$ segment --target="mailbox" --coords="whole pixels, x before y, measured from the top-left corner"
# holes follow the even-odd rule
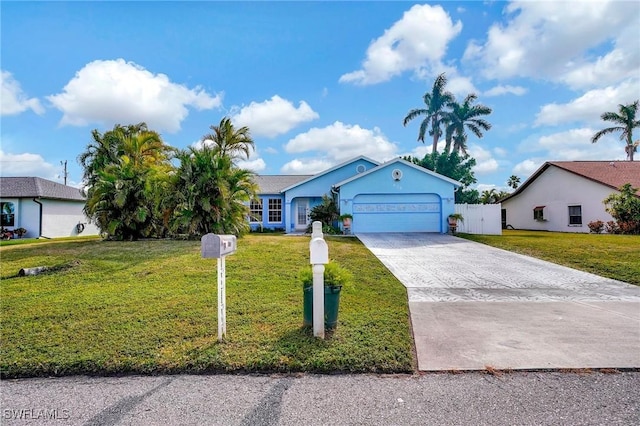
[[[321,238],[313,238],[310,243],[310,264],[314,265],[321,264],[325,264],[329,263],[328,248],[327,243]]]
[[[221,258],[226,255],[233,254],[237,249],[237,238],[233,235],[219,235],[210,233],[205,235],[201,239],[201,254],[203,258]]]

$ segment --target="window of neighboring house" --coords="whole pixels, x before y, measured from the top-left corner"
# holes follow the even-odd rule
[[[269,199],[268,204],[268,222],[273,223],[282,223],[282,199]]]
[[[533,216],[534,220],[539,221],[544,221],[544,207],[546,206],[536,206],[533,211]]]
[[[569,225],[572,226],[581,226],[582,224],[582,214],[581,207],[582,206],[579,205],[575,206],[568,206],[569,218]]]
[[[258,199],[252,199],[250,202],[250,222],[262,223],[263,218],[262,205],[262,200]]]
[[[15,209],[14,208],[14,203],[10,202],[2,202],[0,205],[1,218],[0,223],[1,226],[14,226],[15,215],[14,214]]]

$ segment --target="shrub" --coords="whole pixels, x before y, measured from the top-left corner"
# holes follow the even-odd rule
[[[325,265],[324,278],[324,286],[329,287],[340,286],[347,290],[352,285],[353,277],[350,271],[342,267],[338,263],[331,261]],[[304,288],[309,288],[313,286],[313,278],[312,265],[308,265],[301,270],[299,274],[299,278]]]
[[[592,221],[588,223],[588,227],[589,227],[591,233],[594,233],[599,234],[603,232],[604,226],[604,222],[600,220],[596,220],[598,221]]]
[[[621,232],[627,234],[640,234],[640,198],[636,196],[638,189],[631,186],[632,185],[628,183],[619,188],[620,194],[615,193],[608,196],[603,202],[606,206],[607,212],[617,221],[617,225]]]
[[[620,233],[620,229],[615,221],[611,220],[612,221],[608,221],[605,225],[605,230],[607,233],[614,234],[618,234]]]

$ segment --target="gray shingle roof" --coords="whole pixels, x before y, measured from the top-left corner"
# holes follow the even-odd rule
[[[67,186],[62,184],[37,177],[0,177],[0,196],[6,198],[18,198],[25,197],[35,198],[37,197],[50,199],[73,200],[85,201],[85,199],[78,188]]]
[[[311,177],[313,175],[255,175],[255,181],[259,187],[258,194],[275,194],[280,193],[282,189],[286,188]]]

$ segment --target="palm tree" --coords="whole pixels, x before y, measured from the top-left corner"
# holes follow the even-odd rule
[[[507,182],[508,186],[514,189],[514,190],[517,189],[520,183],[520,179],[519,177],[515,175],[511,175],[508,180]]]
[[[202,136],[203,141],[211,140],[221,156],[228,156],[233,160],[240,157],[243,153],[248,160],[251,150],[255,147],[254,142],[250,135],[249,127],[244,126],[236,130],[228,117],[224,117],[218,126],[209,126],[213,132]]]
[[[419,116],[424,115],[425,117],[420,126],[417,140],[424,142],[425,133],[429,128],[429,133],[433,138],[432,153],[437,152],[437,144],[442,134],[443,121],[445,113],[444,109],[454,100],[454,95],[450,92],[445,90],[447,80],[445,74],[443,73],[438,76],[434,82],[431,92],[427,92],[422,98],[427,108],[419,108],[410,110],[403,120],[403,125],[406,126],[410,121]]]
[[[482,130],[487,131],[491,129],[491,124],[485,120],[479,117],[491,114],[492,109],[482,104],[474,105],[473,104],[477,98],[476,94],[468,94],[461,105],[454,100],[449,105],[451,111],[445,113],[444,118],[446,125],[446,141],[445,152],[451,152],[451,147],[456,152],[467,155],[467,148],[466,144],[467,136],[465,128],[472,132],[479,138],[483,137]]]
[[[636,152],[640,141],[633,142],[632,132],[634,128],[640,127],[640,119],[636,119],[636,115],[640,99],[634,102],[625,106],[620,103],[618,112],[606,112],[601,115],[601,120],[612,122],[618,124],[618,126],[610,127],[599,131],[592,137],[591,142],[595,143],[604,135],[615,132],[621,132],[620,136],[620,140],[625,141],[625,150],[628,161],[634,161],[634,152]]]

